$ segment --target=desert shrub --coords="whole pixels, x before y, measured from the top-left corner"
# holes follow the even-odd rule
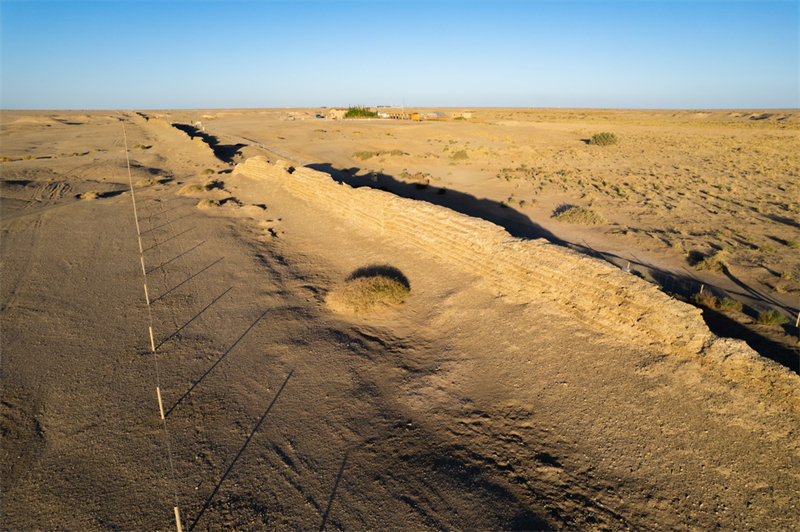
[[[800,241],[796,240],[790,240],[786,241],[786,246],[790,248],[798,248],[800,245]]]
[[[152,178],[148,178],[142,179],[136,182],[135,185],[140,187],[147,186],[154,186],[159,184],[161,183],[157,180],[151,177]]]
[[[221,204],[218,200],[212,199],[204,199],[198,203],[196,207],[200,209],[206,209],[220,206]]]
[[[137,143],[131,148],[134,149],[147,149],[149,148],[145,145]]]
[[[694,304],[699,306],[703,306],[709,308],[717,308],[718,304],[718,298],[709,292],[703,291],[695,294],[690,297],[690,301]]]
[[[176,194],[179,195],[187,195],[201,193],[205,192],[209,189],[205,185],[191,184],[192,185],[187,185],[180,189]]]
[[[81,199],[88,200],[94,200],[102,196],[101,192],[95,191],[88,191],[77,196]]]
[[[555,219],[562,222],[585,225],[600,225],[606,223],[606,219],[601,215],[590,209],[573,205],[562,205],[557,208],[552,216]]]
[[[743,304],[740,302],[735,300],[728,297],[724,297],[718,300],[718,308],[727,311],[731,311],[742,312],[743,308]]]
[[[455,117],[454,120],[459,121],[466,121],[466,118],[462,116],[458,116],[460,117]]]
[[[360,151],[352,153],[352,158],[363,160],[366,160],[375,156],[379,155],[379,152],[367,151]]]
[[[469,157],[466,151],[467,150],[462,149],[453,153],[450,157],[452,159],[457,160],[461,160],[468,159]]]
[[[201,175],[208,175],[217,173],[215,171],[215,170],[209,168],[205,168],[201,173]]]
[[[789,322],[789,319],[783,314],[777,311],[773,310],[766,310],[768,311],[761,312],[758,317],[757,320],[759,324],[780,326]]]
[[[357,314],[365,314],[378,309],[397,305],[402,303],[410,291],[410,286],[406,278],[400,271],[393,267],[385,265],[374,265],[356,270],[347,278],[344,284],[331,291],[327,297],[327,303],[333,310]]]
[[[602,132],[593,135],[588,143],[591,145],[605,146],[614,145],[618,143],[618,138],[614,133]]]
[[[400,156],[404,155],[404,154],[403,150],[398,149],[394,149],[386,153],[385,151],[385,153],[392,156]]]
[[[723,272],[728,266],[724,258],[724,252],[717,252],[711,255],[705,256],[698,260],[693,265],[695,269],[700,270],[716,272]]]
[[[759,248],[759,250],[763,253],[774,253],[776,252],[775,248],[770,245],[764,245]]]

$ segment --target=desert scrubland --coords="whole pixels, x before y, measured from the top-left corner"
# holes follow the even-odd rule
[[[466,121],[324,120],[320,109],[111,112],[3,112],[0,117],[2,268],[2,529],[175,530],[173,507],[179,506],[184,529],[625,530],[797,530],[800,499],[797,362],[799,113],[795,111],[658,111],[475,109]],[[410,288],[402,303],[357,313],[332,303],[350,279],[373,270],[394,273]],[[567,206],[583,207],[596,216],[568,222],[553,216]],[[758,324],[758,315],[770,310],[784,314],[790,323]],[[588,144],[601,131],[617,135],[617,146]],[[160,419],[156,386],[163,400],[165,422]]]

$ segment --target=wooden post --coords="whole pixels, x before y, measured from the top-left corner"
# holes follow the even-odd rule
[[[179,509],[176,505],[174,508],[175,517],[176,521],[177,532],[182,532],[182,528]]]
[[[157,396],[159,405],[160,415],[161,419],[164,420],[165,418],[162,399],[161,395],[160,388],[158,385],[156,388],[157,392]]]
[[[800,313],[798,313],[795,326],[796,328],[800,327]]]

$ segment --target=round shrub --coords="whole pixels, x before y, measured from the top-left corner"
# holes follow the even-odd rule
[[[328,305],[335,311],[357,314],[366,314],[379,309],[398,305],[402,303],[410,291],[410,286],[404,275],[398,270],[390,266],[370,266],[356,270],[350,275],[344,284],[331,291],[326,298]]]
[[[779,326],[788,323],[789,319],[783,314],[775,310],[768,310],[759,314],[759,315],[757,320],[759,324]]]
[[[618,138],[614,133],[602,132],[593,135],[588,143],[591,145],[605,146],[614,145],[618,143]]]

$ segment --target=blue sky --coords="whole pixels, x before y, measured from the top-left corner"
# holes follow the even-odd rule
[[[796,1],[640,1],[392,2],[142,1],[42,2],[1,0],[0,5],[0,107],[7,109],[144,109],[341,106],[354,104],[459,107],[761,108],[800,108],[800,3]]]

